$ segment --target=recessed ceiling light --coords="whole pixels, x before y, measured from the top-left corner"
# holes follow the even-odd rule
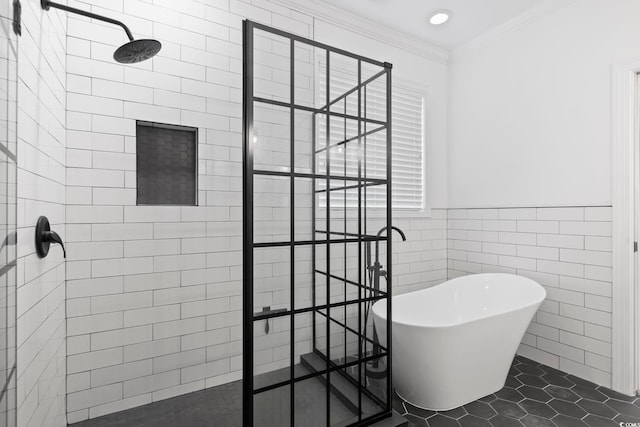
[[[429,22],[433,25],[439,25],[443,24],[448,21],[452,13],[451,11],[447,10],[437,10],[432,13],[429,19]]]

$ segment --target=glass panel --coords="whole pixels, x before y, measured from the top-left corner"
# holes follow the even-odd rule
[[[278,177],[255,174],[254,179],[254,243],[279,242],[288,242],[290,238],[290,177]]]
[[[330,97],[332,105],[331,111],[338,111],[342,112],[342,109],[335,110],[333,106],[341,99],[347,96],[347,94],[357,89],[358,83],[358,61],[352,58],[333,52],[330,53]]]
[[[318,309],[314,314],[314,322],[316,331],[315,336],[314,350],[316,350],[323,355],[327,355],[327,324],[326,309]]]
[[[309,244],[308,246],[299,246],[295,248],[295,259],[294,270],[295,274],[294,278],[295,292],[295,308],[298,309],[310,307],[314,306],[313,295],[313,277],[312,248]]]
[[[290,109],[263,103],[255,102],[254,108],[253,145],[254,151],[254,170],[263,170],[283,172],[289,172],[291,163],[290,154],[290,132],[291,116]]]
[[[332,320],[330,323],[330,357],[333,362],[339,365],[345,364],[346,349],[345,342],[346,338],[345,329],[341,324],[344,324],[344,310],[342,307],[330,308],[330,315]]]
[[[16,165],[15,158],[17,151],[17,38],[12,29],[13,2],[3,2],[4,6],[0,8],[0,69],[0,162],[0,264],[1,270],[0,285],[0,390],[3,390],[0,402],[0,426],[16,426],[16,374],[14,370],[16,366],[16,294],[17,268],[11,264],[16,258],[16,226],[17,212]]]
[[[294,223],[295,237],[295,241],[308,241],[313,239],[313,233],[312,220],[313,184],[311,179],[301,178],[296,178],[294,184],[294,192],[295,219]]]
[[[384,68],[380,66],[369,63],[365,61],[364,61],[362,62],[361,63],[361,69],[362,77],[361,75],[362,82],[364,82],[369,79],[373,77],[377,74],[384,70]]]
[[[9,394],[7,393],[3,393],[1,398],[0,401],[0,427],[6,427],[10,424],[7,423],[8,419],[7,420],[8,410],[8,402]]]
[[[348,363],[358,360],[359,350],[359,334],[355,334],[358,330],[358,303],[346,306],[346,324],[351,330],[347,329],[346,334],[346,347],[347,363]],[[356,373],[358,369],[352,368],[349,372]]]
[[[358,298],[359,292],[359,288],[358,284],[366,284],[366,278],[364,275],[360,276],[359,261],[360,258],[359,253],[359,248],[358,243],[350,243],[346,245],[345,253],[346,263],[346,272],[347,286],[345,298],[348,301],[352,301]],[[365,263],[364,254],[364,250],[362,256],[362,262]]]
[[[362,324],[361,322],[362,329],[361,336],[362,352],[362,356],[364,357],[372,355],[374,350],[374,317],[373,313],[371,309],[373,302],[366,302],[362,304]]]
[[[300,42],[295,42],[295,63],[294,76],[295,92],[294,97],[296,105],[317,108],[323,108],[326,104],[326,50],[321,48],[314,47]]]
[[[386,272],[387,268],[387,241],[379,240],[377,247],[378,255],[377,259],[381,266],[380,267],[381,270]],[[388,288],[388,281],[387,277],[383,274],[379,275],[378,285],[379,291],[386,292]],[[382,233],[381,237],[387,236],[387,229]],[[375,254],[376,249],[374,249],[374,258]]]
[[[286,38],[264,31],[255,29],[254,32],[254,49],[253,53],[254,67],[254,96],[289,103],[290,101],[290,40]]]
[[[326,162],[322,162],[319,160],[326,160],[326,155],[321,150],[325,148],[327,144],[327,114],[317,112],[313,114],[313,119],[315,123],[315,150],[317,158],[316,159],[316,174],[326,174]]]
[[[312,165],[314,145],[314,114],[310,112],[301,110],[296,110],[294,114],[294,118],[295,134],[294,132],[295,143],[294,147],[295,153],[295,171],[302,173],[312,173]]]
[[[314,47],[304,43],[298,42],[294,42],[295,50],[294,54],[295,58],[294,69],[294,84],[295,90],[294,97],[296,105],[308,107],[319,107],[323,105],[326,95],[323,89],[326,85],[319,77],[319,73],[324,73],[326,50]]]
[[[6,335],[7,355],[7,367],[6,369],[9,376],[11,373],[11,369],[15,367],[17,355],[16,352],[17,345],[16,326],[17,319],[16,306],[16,295],[17,273],[16,267],[12,267],[6,274],[7,288],[7,299],[6,303],[7,319],[7,331]],[[15,374],[12,378],[15,378]]]
[[[361,92],[362,100],[362,114],[365,119],[386,122],[386,99],[387,95],[386,74],[383,74],[363,87]]]
[[[317,378],[312,378],[298,382],[294,386],[295,411],[294,416],[295,422],[294,426],[326,427],[327,423],[326,419],[327,415],[327,403],[326,376],[323,375]],[[329,395],[331,400],[336,399],[334,395]]]
[[[254,395],[253,402],[254,416],[253,425],[263,427],[291,427],[291,418],[290,411],[291,403],[290,399],[291,395],[291,387],[288,385]]]
[[[330,284],[331,287],[330,292],[330,303],[340,303],[345,301],[345,285],[344,281],[341,277],[343,274],[343,272],[334,270],[333,277],[331,277]],[[332,310],[337,310],[337,308],[333,308]]]
[[[386,378],[378,379],[366,374],[367,370],[363,363],[360,369],[362,373],[362,411],[361,411],[363,419],[383,412],[386,405],[386,400],[377,398],[378,393],[374,394],[372,389],[379,391],[386,390]]]
[[[331,387],[340,391],[343,397],[342,399],[338,399],[333,396],[330,401],[331,426],[348,426],[358,421],[358,391],[355,385],[351,383],[338,371],[334,371],[329,375]]]
[[[294,331],[295,353],[295,365],[294,374],[295,378],[309,374],[313,371],[307,369],[303,363],[301,363],[301,356],[308,355],[313,352],[313,313],[305,313],[295,315],[294,323],[295,327]]]
[[[386,179],[386,164],[387,166],[386,157],[386,130],[381,130],[366,137],[363,152],[365,176],[368,178],[379,179]],[[375,125],[367,124],[365,131],[379,128]],[[371,191],[375,192],[380,191],[374,187]]]
[[[290,248],[286,246],[279,247],[259,248],[254,249],[254,313],[262,312],[268,306],[267,310],[286,309],[290,309]]]
[[[8,335],[9,331],[7,322],[8,318],[7,314],[9,310],[8,289],[9,280],[14,278],[16,275],[3,274],[0,278],[0,371],[0,379],[4,383],[8,378],[11,367],[8,360],[10,354],[9,347],[9,339]],[[10,269],[15,271],[15,267]]]
[[[361,92],[362,88],[357,89],[354,85],[354,91],[346,96],[344,99],[343,110],[333,110],[338,111],[352,117],[358,117],[359,113],[358,112],[358,95],[359,91]],[[357,120],[354,121],[357,123]]]
[[[376,360],[366,364],[366,377],[363,373],[363,378],[367,381],[363,385],[371,394],[370,398],[363,399],[363,418],[380,412],[386,406],[387,392],[387,381],[388,381],[386,373],[387,362],[387,358],[383,356]]]
[[[7,189],[6,208],[7,212],[6,217],[7,222],[6,225],[7,236],[3,242],[6,246],[2,249],[6,252],[6,258],[8,262],[16,260],[17,256],[17,236],[16,232],[17,228],[17,167],[15,161],[9,161],[7,164]],[[2,256],[4,260],[4,254]]]
[[[320,306],[326,304],[327,300],[326,295],[328,276],[327,268],[326,244],[315,244],[315,302],[316,306]],[[322,236],[323,240],[325,237],[323,234]]]
[[[15,227],[9,219],[8,215],[13,211],[12,206],[7,206],[11,199],[9,195],[10,187],[8,181],[9,173],[9,169],[13,169],[13,162],[4,153],[0,151],[0,267],[4,266],[10,261],[15,260],[15,236],[13,233]]]
[[[283,316],[274,318],[254,321],[254,352],[253,356],[254,372],[254,388],[257,389],[267,386],[290,380],[291,376],[290,364],[291,333],[290,316]]]

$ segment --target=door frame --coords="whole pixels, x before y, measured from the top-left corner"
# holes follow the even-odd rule
[[[637,241],[635,214],[636,204],[636,170],[640,165],[635,161],[637,140],[636,136],[640,118],[637,104],[638,80],[637,75],[640,71],[640,58],[613,65],[612,70],[612,153],[612,210],[613,214],[612,247],[613,267],[612,292],[612,389],[630,395],[636,394],[640,380],[638,376],[640,369],[638,360],[640,339],[639,333],[637,308],[638,290],[636,268],[636,252],[634,252],[634,241]]]

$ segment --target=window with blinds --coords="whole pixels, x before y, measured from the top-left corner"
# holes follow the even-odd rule
[[[423,131],[424,123],[424,96],[420,93],[407,87],[397,85],[392,87],[392,204],[393,208],[420,210],[424,209],[424,135]]]
[[[424,96],[421,91],[403,84],[393,84],[392,91],[392,205],[393,209],[424,210]],[[382,130],[366,136],[366,168],[368,177],[384,178],[386,173],[386,131]],[[366,117],[384,121],[386,117],[386,94],[384,77],[366,86]],[[340,173],[345,170],[348,175],[357,176],[357,154],[346,143],[345,147],[331,153],[331,169]],[[352,88],[357,84],[352,73],[332,67],[330,83],[330,93],[332,100]],[[346,139],[357,135],[357,122],[330,120],[331,141]],[[386,196],[384,188],[367,187],[367,207],[386,207]],[[331,205],[335,207],[357,207],[357,195],[354,190],[353,194],[331,194]],[[352,97],[345,103],[339,103],[332,106],[332,111],[357,111],[357,97]],[[321,120],[318,124],[319,135],[326,135],[326,120]],[[379,125],[368,123],[363,126],[363,132],[374,131]],[[319,75],[320,81],[324,82],[326,78],[325,69],[321,65]],[[320,204],[326,202],[321,193]],[[320,159],[319,164],[324,165],[325,159]]]

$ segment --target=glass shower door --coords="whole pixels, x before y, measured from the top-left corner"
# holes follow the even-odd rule
[[[18,40],[13,28],[13,13],[15,5],[13,1],[4,1],[0,7],[0,25],[2,29],[0,36],[0,426],[16,426],[16,262],[17,190],[16,186],[17,170],[17,46]]]
[[[366,425],[391,415],[390,346],[375,335],[370,311],[373,303],[385,304],[389,315],[391,272],[374,286],[369,256],[374,246],[378,257],[391,266],[390,240],[376,231],[391,225],[390,188],[390,97],[391,65],[373,60],[250,21],[244,21],[244,148],[243,153],[244,293],[243,402],[244,426],[295,426],[318,427]]]

